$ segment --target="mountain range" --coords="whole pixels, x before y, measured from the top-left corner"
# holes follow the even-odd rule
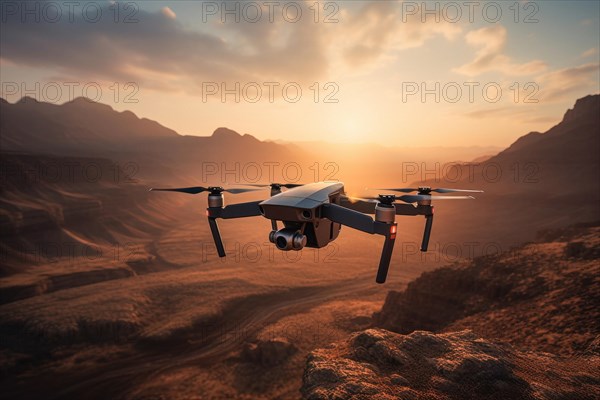
[[[471,203],[436,202],[436,207],[443,216],[435,219],[434,240],[462,242],[476,238],[483,242],[492,242],[507,246],[533,239],[537,230],[600,219],[600,125],[599,121],[600,95],[590,95],[576,101],[575,106],[566,112],[562,121],[544,133],[532,132],[521,137],[505,150],[490,156],[491,148],[452,148],[442,157],[443,149],[437,149],[437,162],[430,149],[388,148],[372,144],[280,143],[259,140],[248,134],[243,135],[224,127],[216,129],[211,136],[185,136],[148,119],[138,117],[129,111],[119,112],[106,105],[79,98],[61,105],[45,103],[26,97],[13,104],[0,98],[0,147],[3,152],[50,154],[57,156],[86,156],[110,159],[121,165],[134,164],[138,182],[150,185],[237,184],[276,181],[306,181],[341,179],[350,192],[363,191],[365,187],[395,187],[419,184],[482,189],[486,192]],[[294,164],[301,174],[285,174],[282,168]],[[407,159],[418,169],[415,174],[405,174]],[[470,162],[454,162],[462,157],[478,160]],[[427,168],[433,168],[434,179]],[[277,165],[273,171],[267,165]],[[207,175],[207,167],[213,172]]]
[[[497,245],[505,250],[524,241],[533,240],[538,230],[557,228],[575,223],[600,220],[600,124],[600,95],[590,95],[576,101],[575,106],[566,112],[561,122],[544,133],[532,132],[521,137],[505,150],[482,162],[465,164],[450,171],[439,179],[419,182],[424,185],[475,188],[484,190],[466,211],[461,204],[437,202],[436,207],[443,216],[438,219],[439,241],[465,241],[476,236],[480,246]]]

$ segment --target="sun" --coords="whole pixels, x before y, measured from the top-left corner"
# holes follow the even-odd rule
[[[343,118],[339,126],[338,137],[341,142],[354,142],[354,143],[363,141],[367,139],[368,133],[366,124],[363,118],[361,118],[358,116],[348,116]]]

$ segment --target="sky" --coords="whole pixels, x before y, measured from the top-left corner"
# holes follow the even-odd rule
[[[24,96],[59,104],[81,95],[154,120],[182,134],[208,136],[221,125],[266,140],[291,141],[372,142],[388,146],[506,146],[529,131],[544,131],[556,124],[579,97],[600,92],[600,1],[320,1],[264,1],[92,1],[0,2],[0,96],[13,103]]]

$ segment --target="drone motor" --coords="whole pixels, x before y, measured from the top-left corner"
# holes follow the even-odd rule
[[[208,207],[212,208],[216,207],[219,208],[224,206],[224,197],[222,193],[222,192],[215,191],[208,194]]]
[[[385,196],[380,196],[381,201],[376,204],[375,211],[375,220],[379,222],[387,223],[391,224],[395,222],[396,210],[395,206],[392,204],[393,200],[393,195],[391,200],[387,201],[388,200]]]

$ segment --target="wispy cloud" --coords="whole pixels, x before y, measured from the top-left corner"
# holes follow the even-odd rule
[[[555,115],[540,115],[528,108],[519,107],[515,105],[506,106],[483,109],[468,112],[463,115],[469,118],[479,120],[489,120],[495,118],[503,119],[516,120],[526,124],[546,124],[559,122],[559,118]]]
[[[598,54],[598,49],[596,48],[591,48],[585,51],[581,54],[581,58],[585,58],[592,57]]]
[[[544,74],[536,78],[540,88],[539,96],[541,101],[555,101],[572,99],[574,95],[580,95],[598,92],[598,77],[600,73],[600,63],[589,63],[574,67],[566,68],[553,71]]]
[[[508,55],[504,54],[507,38],[507,29],[501,25],[497,25],[468,32],[465,37],[467,43],[472,46],[480,48],[475,55],[475,59],[453,70],[463,75],[476,76],[486,72],[494,71],[513,76],[532,75],[544,71],[547,67],[546,62],[539,60],[535,60],[523,63],[514,62]]]
[[[346,45],[342,44],[344,58],[349,65],[359,66],[377,59],[388,52],[423,46],[426,41],[436,36],[441,36],[451,40],[459,35],[462,29],[459,25],[442,20],[437,22],[430,18],[423,22],[420,5],[414,13],[407,14],[402,12],[400,3],[396,2],[380,1],[382,2],[369,2],[352,15],[347,15],[347,22],[340,37]]]
[[[514,113],[515,110],[514,107],[494,107],[496,108],[483,109],[466,112],[464,115],[470,118],[479,119],[486,119],[490,117],[501,116],[505,116]]]

